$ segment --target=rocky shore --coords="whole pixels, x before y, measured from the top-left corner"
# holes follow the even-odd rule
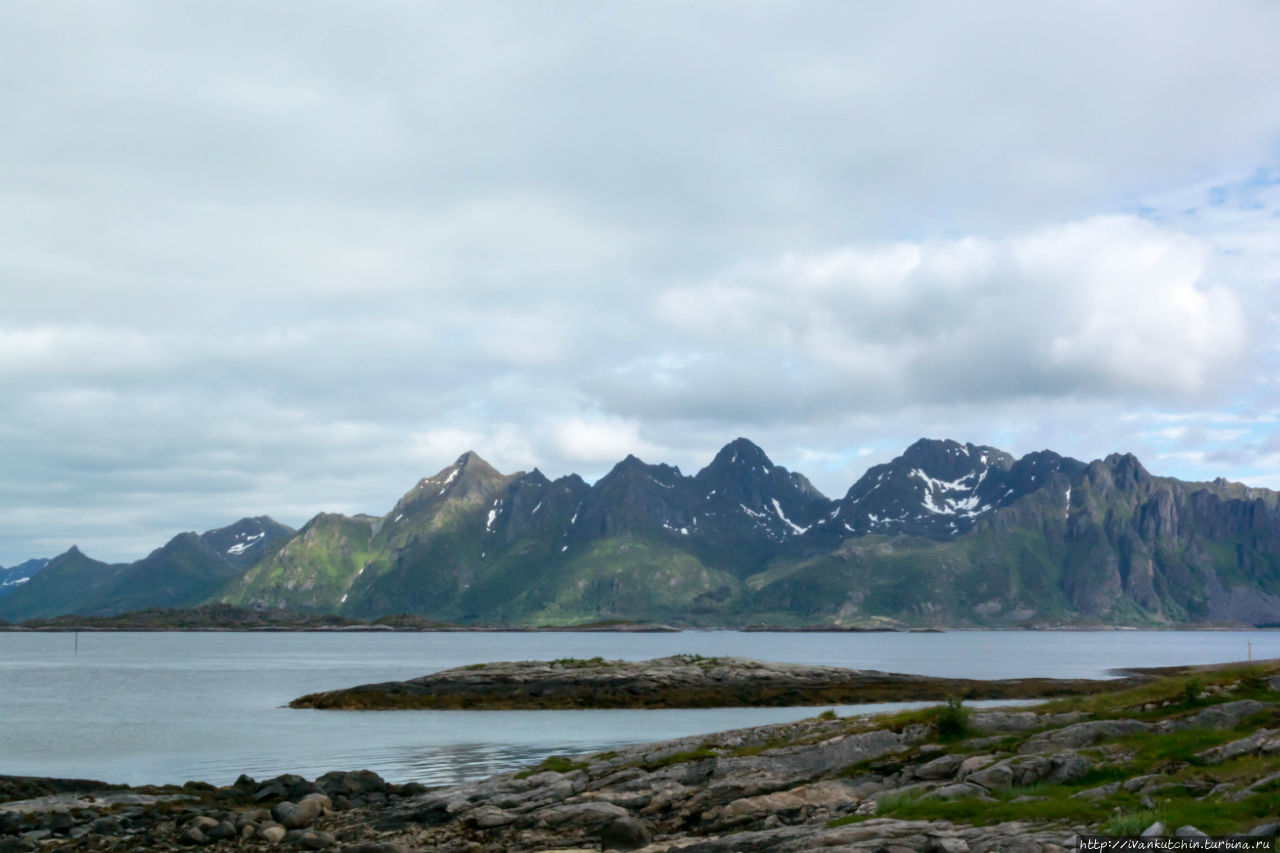
[[[634,850],[694,853],[783,853],[814,850],[1048,853],[1068,850],[1077,834],[1148,835],[1249,834],[1274,838],[1280,818],[1280,664],[1272,662],[1155,679],[1105,693],[1061,699],[1028,709],[968,711],[959,702],[879,717],[841,718],[826,713],[807,720],[663,742],[585,756],[551,757],[535,767],[468,784],[439,788],[388,784],[371,772],[330,773],[311,782],[291,775],[260,782],[244,777],[229,787],[122,788],[72,780],[0,780],[0,850],[168,850],[188,848],[255,851],[324,849],[357,853]]]
[[[638,662],[595,658],[472,664],[405,681],[377,683],[302,696],[289,703],[295,708],[362,710],[433,709],[559,709],[769,707],[839,705],[892,701],[939,701],[953,695],[973,699],[1018,699],[1090,694],[1135,684],[1144,677],[1133,673],[1124,681],[1037,678],[994,680],[956,679],[821,666],[765,662],[745,658],[678,655]]]

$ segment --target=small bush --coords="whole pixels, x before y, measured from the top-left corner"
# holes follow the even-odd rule
[[[943,741],[953,741],[962,739],[971,733],[971,728],[969,724],[969,709],[963,707],[961,696],[950,696],[944,705],[938,706],[934,713],[934,719],[939,739]]]
[[[1265,690],[1267,686],[1265,677],[1263,671],[1259,668],[1255,667],[1244,671],[1241,675],[1240,680],[1240,685],[1243,690],[1251,692],[1257,692]]]
[[[834,709],[829,709],[817,715],[817,719],[822,720],[833,720],[837,719],[837,715]]]
[[[1102,827],[1102,834],[1114,836],[1127,836],[1134,837],[1139,836],[1148,826],[1160,819],[1153,811],[1143,811],[1136,813],[1117,815],[1109,819]]]
[[[1188,707],[1194,706],[1204,694],[1205,686],[1203,680],[1198,676],[1191,676],[1185,680],[1182,690],[1182,700],[1184,705]]]

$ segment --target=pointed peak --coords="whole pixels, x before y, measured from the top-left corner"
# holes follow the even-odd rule
[[[536,467],[520,478],[523,482],[541,485],[548,485],[551,481]]]
[[[720,467],[729,465],[760,466],[773,467],[773,462],[760,447],[744,437],[739,437],[725,445],[716,455],[712,462],[710,467]]]
[[[572,473],[567,475],[560,477],[553,481],[553,485],[561,485],[574,490],[584,490],[589,489],[589,486],[581,476],[575,473]]]
[[[441,484],[452,483],[464,475],[478,475],[482,477],[501,477],[502,475],[477,453],[469,449],[458,457],[456,461],[442,469],[433,476],[424,478],[419,485],[424,486],[434,485],[438,488]]]
[[[1129,475],[1135,479],[1143,479],[1150,476],[1136,456],[1130,452],[1123,453],[1112,453],[1105,458],[1104,462],[1117,473]]]

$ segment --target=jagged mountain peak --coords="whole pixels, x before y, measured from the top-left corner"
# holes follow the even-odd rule
[[[295,533],[293,529],[276,521],[268,515],[243,518],[228,526],[206,531],[199,537],[203,542],[234,565],[245,569],[276,543],[287,539]]]
[[[1130,452],[1110,454],[1103,460],[1104,464],[1112,470],[1118,478],[1127,478],[1135,482],[1145,479],[1149,479],[1151,475],[1149,473],[1134,454]]]
[[[932,476],[945,475],[995,467],[1009,468],[1015,461],[1010,454],[991,446],[963,443],[949,439],[935,439],[921,438],[906,448],[902,454],[890,463],[919,468]]]
[[[648,478],[665,487],[671,487],[684,478],[678,467],[663,463],[651,464],[645,462],[633,454],[628,454],[625,458],[614,466],[599,482],[607,483],[622,479]]]
[[[1053,454],[1032,454],[1020,461],[995,447],[954,441],[921,438],[890,462],[872,467],[850,489],[834,514],[823,523],[826,529],[854,535],[873,533],[889,535],[906,534],[938,539],[953,537],[970,529],[979,519],[1041,487],[1050,475],[1059,469],[1064,458]]]
[[[713,468],[735,465],[747,467],[763,466],[770,469],[774,467],[772,461],[760,447],[744,437],[739,437],[724,446],[716,455],[708,467]]]
[[[474,451],[466,451],[453,463],[432,476],[423,478],[408,492],[403,496],[392,511],[392,515],[400,516],[412,505],[433,501],[437,498],[470,498],[480,494],[487,494],[513,480],[525,476],[522,471],[512,475],[503,475]]]

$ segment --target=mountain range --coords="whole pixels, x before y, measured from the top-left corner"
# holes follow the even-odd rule
[[[1150,475],[1132,454],[1116,454],[1087,463],[1044,450],[1018,458],[992,447],[922,438],[890,462],[870,468],[839,500],[824,496],[802,475],[775,465],[759,447],[739,437],[694,475],[629,456],[593,485],[574,474],[551,481],[538,471],[501,474],[472,451],[409,490],[385,516],[320,514],[296,531],[262,516],[202,534],[184,533],[136,563],[107,565],[71,548],[0,599],[0,619],[17,620],[66,613],[101,615],[156,606],[183,607],[212,602],[367,618],[405,611],[448,623],[562,625],[605,620],[659,621],[701,626],[1020,626],[1069,623],[1143,625],[1224,623],[1280,625],[1280,494],[1220,480],[1199,484]]]

